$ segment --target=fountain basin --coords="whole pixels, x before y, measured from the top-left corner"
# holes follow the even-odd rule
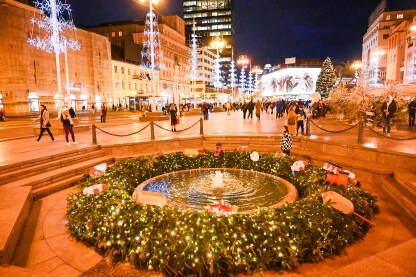
[[[172,172],[149,179],[139,185],[137,189],[140,190],[156,192],[164,194],[169,201],[189,205],[192,209],[201,210],[205,210],[207,205],[215,204],[216,201],[222,201],[238,207],[239,212],[246,213],[254,212],[258,208],[274,208],[282,205],[286,203],[293,203],[297,198],[297,190],[291,183],[281,178],[268,174],[255,171],[230,168],[201,168]],[[217,187],[213,184],[215,179],[216,171],[221,171],[223,175],[223,187]]]

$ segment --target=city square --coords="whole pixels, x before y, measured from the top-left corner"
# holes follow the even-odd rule
[[[0,0],[1,27],[0,82],[0,276],[415,276],[416,268],[411,255],[416,251],[416,45],[416,7],[413,1],[372,1],[362,6],[354,3],[343,12],[344,1],[307,15],[312,4],[302,0],[294,1],[304,7],[268,0],[250,2],[231,0],[126,0],[116,4],[111,1],[47,0]],[[336,26],[323,26],[339,17],[332,13],[348,13],[350,9],[358,9],[357,14],[345,17],[346,36],[339,34]],[[302,45],[300,36],[323,34],[310,48]],[[318,14],[329,18],[316,21]]]

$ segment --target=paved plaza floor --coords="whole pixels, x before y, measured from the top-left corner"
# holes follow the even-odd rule
[[[91,130],[76,133],[76,139],[80,144],[67,146],[63,135],[57,135],[55,142],[49,143],[49,137],[45,134],[40,142],[36,144],[34,136],[16,139],[9,138],[18,137],[20,133],[15,128],[28,128],[33,135],[33,128],[37,128],[37,124],[22,119],[17,121],[2,123],[0,132],[8,132],[9,139],[0,141],[0,165],[7,164],[24,160],[84,147],[92,144],[92,137]],[[209,120],[204,120],[204,135],[266,135],[275,136],[281,134],[285,119],[276,119],[274,115],[262,114],[261,120],[253,119],[242,119],[242,113],[237,111],[227,115],[223,113],[212,113]],[[138,131],[150,123],[138,122],[138,115],[124,112],[119,114],[113,114],[108,118],[107,123],[97,123],[98,117],[83,119],[85,124],[95,124],[104,130],[113,134],[124,135]],[[411,154],[416,154],[416,140],[398,141],[380,137],[368,130],[364,130],[364,147],[381,149]],[[323,131],[311,124],[311,138],[313,139],[350,145],[357,145],[358,127],[343,133],[330,133]],[[112,136],[97,130],[97,138],[98,144],[105,145],[146,141],[150,141],[150,128],[146,128],[143,132],[130,136]],[[174,133],[155,127],[155,139],[167,139],[200,136],[199,123],[192,128],[183,132]],[[341,130],[347,128],[349,124],[329,119],[314,120],[324,128],[330,130]],[[200,116],[181,117],[177,130],[185,129],[198,121]],[[415,137],[414,132],[392,130],[392,135],[396,137]],[[170,131],[170,120],[155,122]],[[14,137],[12,132],[16,132]]]

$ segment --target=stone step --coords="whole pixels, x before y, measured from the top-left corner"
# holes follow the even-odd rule
[[[322,275],[328,277],[370,276],[387,277],[396,276],[407,277],[416,276],[416,264],[412,257],[414,254],[416,247],[416,239],[411,239],[393,247],[386,249],[386,250],[355,262],[342,267],[328,274]]]
[[[85,179],[84,174],[80,174],[63,180],[62,181],[54,182],[51,184],[33,189],[32,192],[33,199],[36,200],[56,192],[60,191],[77,184]]]
[[[89,147],[84,147],[56,154],[43,156],[38,158],[28,160],[6,165],[0,166],[0,174],[5,174],[5,173],[25,168],[30,167],[47,162],[49,162],[61,159],[72,156],[75,156],[84,153],[88,153],[99,150],[101,148],[98,146],[87,146]]]
[[[54,276],[48,273],[32,270],[16,266],[10,265],[6,265],[8,266],[0,266],[0,276],[19,277],[47,277],[52,276],[50,277]]]
[[[393,177],[401,186],[405,192],[408,197],[411,198],[414,203],[416,203],[416,173],[412,172],[394,171]]]
[[[9,263],[12,258],[19,240],[22,231],[31,207],[32,202],[33,200],[31,194],[32,187],[16,187],[12,188],[0,187],[0,264]],[[6,274],[1,276],[7,276]]]
[[[57,182],[61,181],[79,174],[85,174],[93,167],[98,164],[105,163],[113,164],[114,158],[105,156],[81,162],[77,164],[73,164],[68,166],[53,170],[47,172],[43,174],[37,175],[22,179],[9,183],[4,186],[10,187],[32,186],[35,189]]]
[[[323,163],[328,160],[335,163],[347,168],[360,170],[361,171],[365,171],[371,173],[379,174],[384,175],[393,175],[393,170],[384,166],[377,165],[377,164],[359,160],[355,157],[351,157],[351,158],[339,155],[327,154],[309,151],[304,149],[300,149],[295,147],[291,149],[291,154],[299,157],[303,157],[311,160],[318,161]]]
[[[0,175],[0,185],[8,183],[25,178],[39,174],[43,172],[49,171],[70,165],[78,162],[92,159],[105,156],[105,151],[93,151],[95,152],[83,153],[76,155],[71,155],[65,158],[44,163],[35,165],[30,167],[27,167],[13,171]]]
[[[409,230],[412,234],[416,236],[416,201],[412,196],[407,194],[407,190],[399,183],[393,178],[389,176],[378,176],[381,192],[384,196],[388,197],[389,208],[397,217]]]

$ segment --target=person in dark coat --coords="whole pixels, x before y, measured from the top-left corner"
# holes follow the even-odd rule
[[[70,114],[71,118],[75,118],[76,116],[76,114],[73,108],[71,106],[68,111],[69,111],[69,116]]]
[[[409,122],[409,127],[415,127],[416,108],[416,97],[408,104]]]
[[[49,135],[51,139],[49,142],[54,142],[55,140],[49,128],[51,127],[51,124],[49,120],[49,113],[45,105],[42,104],[40,107],[41,107],[41,113],[39,117],[32,122],[34,122],[38,120],[40,121],[40,128],[41,130],[38,138],[35,142],[39,142],[44,132],[46,131]]]
[[[178,122],[177,116],[177,112],[176,105],[172,103],[169,110],[171,119],[171,130],[172,132],[176,132],[176,126]]]
[[[248,113],[248,118],[254,119],[253,118],[253,113],[255,106],[254,102],[253,101],[252,99],[248,104],[247,107],[249,114]]]
[[[246,116],[248,108],[248,105],[245,101],[242,105],[242,109],[241,107],[243,114],[243,119],[246,119]]]
[[[390,137],[390,135],[392,119],[394,115],[397,110],[397,105],[393,98],[391,96],[387,96],[385,101],[382,106],[381,110],[382,114],[383,126],[383,133],[389,137]]]

